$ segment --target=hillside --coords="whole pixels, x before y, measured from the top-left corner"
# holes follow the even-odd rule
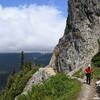
[[[58,44],[55,48],[50,62],[49,65],[43,68],[35,67],[31,65],[28,62],[26,65],[24,64],[23,68],[17,75],[15,74],[9,77],[8,80],[6,88],[3,92],[1,98],[1,100],[6,100],[4,99],[11,100],[93,100],[97,96],[100,100],[100,88],[95,88],[95,82],[100,79],[100,66],[99,68],[100,62],[100,0],[68,0],[68,16],[65,29],[64,36],[60,39]],[[86,82],[84,69],[89,65],[90,63],[93,68],[93,74],[92,72],[91,77],[92,79],[91,84],[87,84]]]

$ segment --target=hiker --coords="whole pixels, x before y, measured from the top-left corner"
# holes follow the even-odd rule
[[[87,84],[90,84],[91,80],[91,74],[93,70],[90,64],[89,64],[87,68],[85,69],[86,75],[87,80],[86,78],[86,80]]]

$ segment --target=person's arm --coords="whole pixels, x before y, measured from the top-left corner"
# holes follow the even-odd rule
[[[86,68],[85,70],[86,75],[87,73]]]

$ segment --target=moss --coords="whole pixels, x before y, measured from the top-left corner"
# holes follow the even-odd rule
[[[75,33],[78,35],[80,35],[82,33],[79,31]]]
[[[58,58],[59,54],[60,53],[56,52],[55,53],[56,58]]]
[[[89,28],[92,28],[92,24],[87,24]]]
[[[68,56],[66,58],[68,61],[70,57]]]

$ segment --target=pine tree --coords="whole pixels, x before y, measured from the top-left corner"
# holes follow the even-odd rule
[[[15,67],[13,67],[12,74],[13,76],[16,72],[16,71]]]
[[[20,69],[22,69],[24,64],[24,51],[22,51],[21,54],[20,65]]]

